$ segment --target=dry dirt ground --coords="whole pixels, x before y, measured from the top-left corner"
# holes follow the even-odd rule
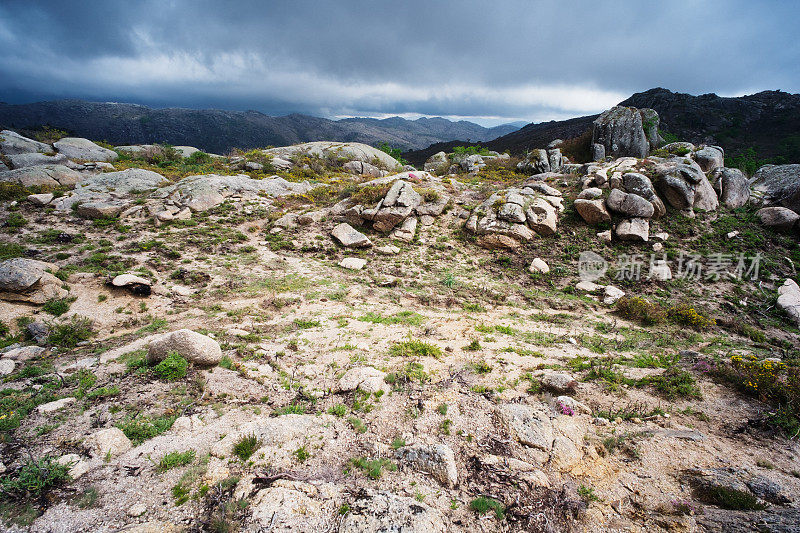
[[[9,472],[29,458],[75,454],[87,471],[41,496],[5,502],[6,529],[43,532],[112,531],[139,524],[129,531],[362,531],[347,520],[375,511],[365,508],[377,492],[400,496],[409,511],[453,531],[696,531],[726,529],[719,513],[739,514],[700,502],[686,473],[692,469],[733,468],[742,476],[770,481],[792,500],[744,515],[792,510],[800,487],[798,440],[760,424],[771,408],[697,367],[704,358],[779,352],[776,345],[750,339],[723,325],[740,320],[766,332],[769,338],[797,343],[798,335],[785,318],[770,314],[762,324],[725,303],[749,295],[751,308],[763,310],[780,279],[751,284],[718,284],[696,289],[677,282],[623,284],[628,294],[689,299],[720,318],[718,325],[703,332],[672,324],[645,325],[623,319],[597,295],[577,294],[576,249],[585,246],[601,251],[649,250],[648,245],[603,245],[592,238],[596,231],[565,219],[556,238],[538,238],[520,251],[501,253],[479,249],[463,232],[460,206],[454,206],[407,244],[368,232],[375,245],[398,244],[399,254],[344,250],[329,238],[333,219],[270,234],[272,222],[284,211],[266,199],[258,206],[235,200],[191,224],[115,223],[105,225],[21,203],[15,208],[29,223],[2,236],[4,243],[18,243],[70,272],[65,282],[73,299],[68,312],[57,318],[35,306],[0,301],[0,318],[14,333],[28,320],[62,324],[74,315],[92,320],[93,337],[75,349],[53,346],[26,365],[41,368],[41,375],[14,373],[6,377],[5,388],[24,392],[61,375],[56,397],[78,397],[62,409],[42,414],[34,409],[16,429],[3,432],[2,462]],[[225,358],[217,368],[190,366],[186,377],[166,382],[138,363],[152,336],[183,328],[209,334],[221,344]],[[553,444],[543,449],[521,443],[501,410],[518,405],[545,408],[551,421]],[[453,450],[458,479],[449,484],[403,456],[402,449],[419,444],[444,444]],[[652,385],[635,385],[635,380],[663,373],[668,366],[686,370],[696,381],[698,395],[663,394]],[[119,453],[93,455],[86,439],[100,429],[127,426],[135,446]],[[347,370],[371,366],[386,374],[378,392],[342,391],[338,382]],[[153,279],[153,293],[145,298],[106,285],[107,273],[125,269]],[[571,395],[579,404],[567,412],[543,383],[548,375],[568,373],[578,381]],[[158,466],[167,453],[195,451],[189,463],[164,470]],[[253,455],[243,460],[232,446],[250,434],[259,440]],[[553,274],[530,275],[526,267],[535,256],[545,258]],[[500,512],[479,513],[473,501],[484,496],[500,502]],[[352,272],[337,265],[343,257],[367,258],[366,269]],[[360,459],[384,462],[373,477],[354,463]],[[130,430],[130,420],[157,422],[151,434]],[[462,193],[466,204],[481,196],[477,188]],[[81,390],[81,376],[97,378]],[[72,236],[53,240],[52,229]],[[689,224],[714,224],[701,217]],[[598,379],[597,367],[612,372]],[[300,202],[295,211],[315,208]]]

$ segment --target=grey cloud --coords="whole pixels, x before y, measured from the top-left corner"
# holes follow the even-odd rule
[[[252,108],[271,113],[294,112],[342,114],[419,113],[431,115],[494,116],[540,120],[596,112],[635,91],[661,86],[684,92],[733,94],[775,88],[796,92],[800,86],[800,45],[793,35],[800,8],[795,3],[726,1],[616,2],[592,1],[413,2],[321,1],[269,2],[258,1],[26,2],[14,0],[0,3],[0,80],[0,99],[11,101],[68,96],[194,107]]]

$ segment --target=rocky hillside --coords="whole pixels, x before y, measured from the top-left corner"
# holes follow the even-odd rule
[[[360,142],[374,146],[384,142],[403,150],[423,148],[433,143],[457,139],[476,141],[489,140],[516,130],[516,126],[506,125],[488,128],[466,121],[453,122],[442,118],[407,120],[397,117],[382,120],[359,118],[334,121],[312,116],[297,114],[275,117],[252,111],[242,112],[218,110],[168,109],[156,109],[134,104],[89,102],[78,100],[60,100],[18,105],[0,104],[0,126],[15,129],[36,129],[45,125],[64,130],[71,134],[105,141],[114,144],[166,143],[174,145],[193,145],[209,152],[226,153],[233,148],[247,149],[272,145],[280,146],[302,142],[324,140]]]
[[[418,171],[365,144],[326,141],[212,157],[189,146],[103,146],[83,138],[29,138],[8,130],[0,132],[0,515],[4,531],[249,532],[430,532],[794,531],[800,520],[800,287],[800,164],[761,168],[752,183],[738,170],[725,167],[721,147],[680,142],[658,147],[658,118],[651,110],[617,107],[597,117],[590,132],[592,163],[572,163],[556,143],[531,149],[525,158],[478,149],[436,153]]]
[[[759,163],[800,163],[800,95],[773,90],[741,97],[720,97],[714,94],[695,96],[657,88],[640,93],[636,93],[618,105],[655,109],[661,118],[661,128],[670,140],[680,140],[724,146],[729,157],[739,157],[737,162],[754,170]],[[488,149],[500,152],[509,151],[513,154],[522,154],[528,150],[542,147],[556,139],[577,139],[589,129],[598,114],[566,120],[530,124],[504,136],[480,144]],[[438,143],[425,149],[408,152],[403,156],[413,163],[420,164],[436,152],[447,151],[465,142]]]

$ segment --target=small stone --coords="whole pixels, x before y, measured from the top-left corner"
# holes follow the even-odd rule
[[[57,459],[56,462],[61,465],[70,467],[68,474],[72,480],[76,480],[89,471],[89,464],[78,455],[73,453],[62,456]]]
[[[131,517],[139,517],[143,515],[147,512],[147,508],[146,504],[142,503],[137,503],[129,508],[127,514]]]
[[[39,206],[44,206],[50,203],[53,199],[54,195],[50,193],[45,193],[43,194],[32,194],[27,197],[27,200],[33,204]]]
[[[653,244],[652,248],[654,252],[659,252],[663,250],[664,248],[663,244],[659,242],[657,242]]]
[[[609,243],[612,242],[612,234],[611,230],[604,230],[606,231],[598,232],[597,235],[598,239],[599,238],[601,242]]]
[[[548,374],[542,377],[541,382],[544,387],[558,393],[574,393],[577,389],[578,383],[572,376],[566,373],[559,372],[557,373]]]
[[[379,253],[385,255],[395,255],[400,252],[400,248],[394,245],[387,245],[381,246],[374,249]]]
[[[349,257],[345,257],[339,264],[341,267],[352,270],[362,270],[367,263],[367,260],[361,258]]]
[[[121,454],[129,450],[133,447],[131,442],[119,428],[114,427],[97,431],[86,439],[86,443],[94,457],[99,457],[103,458],[109,455],[113,457]]]
[[[372,367],[359,367],[348,370],[340,379],[338,383],[338,387],[340,391],[350,391],[358,389],[368,393],[373,393],[384,389],[386,385],[384,380],[386,373]]]
[[[11,374],[14,370],[16,365],[12,359],[4,358],[0,360],[0,375],[7,375]]]
[[[402,448],[397,451],[397,455],[405,461],[418,469],[429,473],[445,487],[455,487],[457,483],[457,470],[454,451],[451,448],[443,444],[435,444],[431,445],[423,445],[407,446]]]
[[[40,405],[36,408],[38,412],[42,414],[49,413],[62,409],[75,402],[76,398],[72,397],[62,398],[62,399]]]
[[[171,288],[171,290],[175,295],[186,297],[190,296],[195,293],[195,289],[189,287],[176,285]]]
[[[602,286],[590,281],[585,281],[585,280],[576,284],[575,288],[580,291],[589,292],[595,292],[603,288]]]
[[[176,352],[182,356],[190,362],[200,365],[217,365],[222,357],[220,345],[214,339],[188,329],[182,329],[165,334],[149,343],[147,359],[149,363],[157,363],[165,359],[170,352]]]
[[[657,281],[664,281],[672,279],[672,273],[670,268],[666,261],[662,260],[656,260],[649,272],[649,276]]]
[[[540,258],[535,258],[531,263],[528,270],[532,274],[540,273],[544,274],[549,273],[550,269],[546,262]]]
[[[669,239],[669,234],[665,232],[661,232],[654,234],[652,237],[653,240],[659,242],[665,242]]]
[[[735,230],[726,234],[726,238],[729,240],[733,239],[739,235],[739,232]]]
[[[608,305],[614,304],[614,303],[625,295],[625,292],[618,288],[611,285],[607,285],[604,290],[604,298],[603,302]]]

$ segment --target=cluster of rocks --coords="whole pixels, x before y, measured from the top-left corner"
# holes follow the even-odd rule
[[[340,163],[345,166],[345,170],[357,174],[375,175],[373,177],[381,177],[374,174],[380,171],[395,172],[401,171],[402,167],[397,160],[385,152],[369,145],[355,142],[340,142],[319,141],[263,150],[264,154],[271,158],[271,164],[276,168],[288,169],[298,164],[304,164],[302,161],[303,157],[313,157],[322,159],[332,163]],[[366,168],[363,164],[369,164]]]
[[[521,188],[509,188],[495,193],[473,210],[464,226],[466,230],[478,236],[478,245],[488,249],[506,248],[511,249],[518,248],[522,243],[530,241],[536,235],[549,236],[557,232],[558,214],[563,211],[562,194],[559,190],[541,181],[536,180],[527,183]]]
[[[532,174],[539,174],[551,172],[555,173],[560,172],[568,160],[563,155],[560,148],[555,147],[547,149],[535,149],[528,152],[524,159],[517,164],[517,168],[521,171]]]
[[[644,159],[625,157],[586,165],[583,187],[574,204],[577,212],[590,225],[612,222],[612,214],[622,219],[615,225],[615,234],[620,240],[649,241],[649,221],[666,215],[666,205],[681,211],[685,216],[693,217],[695,211],[717,211],[721,200],[726,207],[734,209],[746,204],[750,197],[748,180],[740,170],[722,167],[724,154],[719,147],[702,146],[697,149],[689,143],[674,143],[661,149],[658,156],[654,155]],[[684,155],[672,154],[679,148]]]
[[[426,172],[404,172],[364,183],[360,187],[369,187],[391,185],[384,197],[374,206],[365,206],[347,198],[334,206],[331,210],[331,215],[349,225],[349,229],[342,226],[336,229],[333,236],[344,246],[364,247],[372,245],[363,235],[359,236],[352,227],[370,224],[375,231],[384,234],[391,234],[391,238],[406,242],[413,241],[419,224],[426,226],[432,225],[436,217],[442,214],[450,199],[441,183],[433,176]],[[418,186],[420,193],[416,190],[410,180],[420,183],[425,183],[426,187]]]
[[[446,174],[455,174],[461,172],[474,173],[486,166],[486,162],[497,159],[507,160],[511,157],[507,154],[502,154],[495,151],[490,151],[484,154],[452,153],[449,154],[441,150],[427,159],[423,167],[425,171],[441,175]]]

